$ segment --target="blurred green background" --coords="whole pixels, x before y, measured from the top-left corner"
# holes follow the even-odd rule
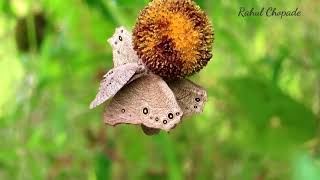
[[[261,0],[235,1],[213,0],[197,0],[198,4],[208,13],[215,29],[214,57],[205,69],[191,79],[208,89],[209,98],[204,113],[187,119],[169,134],[164,132],[152,137],[144,135],[139,126],[125,125],[114,127],[106,126],[102,120],[103,106],[89,111],[89,103],[95,97],[102,74],[112,67],[112,57],[111,48],[106,41],[113,33],[116,27],[122,25],[131,30],[139,11],[147,4],[149,0],[10,0],[0,0],[0,175],[0,179],[189,179],[253,179],[257,180],[272,179],[320,179],[320,143],[319,139],[320,95],[320,22],[320,4],[318,0],[265,1]],[[298,7],[302,12],[301,17],[238,17],[239,7],[258,8],[271,6],[283,10],[293,10]]]

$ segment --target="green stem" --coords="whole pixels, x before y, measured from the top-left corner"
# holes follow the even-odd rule
[[[37,45],[36,32],[35,32],[36,30],[34,18],[32,11],[31,10],[28,14],[27,19],[27,32],[29,47],[31,48],[31,52],[34,53],[35,53],[37,49]]]

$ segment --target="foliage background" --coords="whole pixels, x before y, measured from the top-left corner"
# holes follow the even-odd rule
[[[213,22],[215,33],[214,57],[207,67],[198,74],[191,78],[208,89],[209,101],[203,114],[187,119],[169,134],[162,132],[157,136],[147,137],[141,131],[139,126],[119,126],[115,128],[104,125],[101,116],[103,107],[93,110],[88,109],[89,102],[94,98],[102,74],[112,67],[112,59],[111,48],[106,41],[114,32],[115,27],[123,25],[131,30],[139,11],[147,4],[149,0],[65,0],[0,0],[0,169],[0,179],[206,179],[320,179],[319,139],[320,95],[320,44],[319,31],[320,3],[316,0],[267,1],[257,0],[240,1],[208,0],[197,0],[198,4],[207,12]],[[285,10],[299,8],[302,12],[302,17],[238,17],[239,7],[258,8],[270,6]],[[49,22],[41,48],[37,52],[33,34],[32,12],[43,11]],[[33,48],[28,53],[23,53],[16,48],[14,32],[18,19],[27,16],[30,31],[24,34]]]

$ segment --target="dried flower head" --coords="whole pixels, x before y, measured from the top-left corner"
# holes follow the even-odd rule
[[[199,6],[195,4],[192,0],[153,0],[149,5],[142,10],[139,16],[133,32],[133,39],[134,49],[147,67],[154,73],[168,79],[182,78],[199,71],[208,63],[212,56],[211,52],[213,40],[213,32],[211,24],[205,12],[201,10]]]

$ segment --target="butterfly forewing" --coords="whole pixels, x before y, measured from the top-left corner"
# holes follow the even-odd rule
[[[116,94],[107,106],[105,110],[104,117],[104,122],[111,125],[124,124],[142,124],[147,127],[151,128],[160,129],[167,131],[171,129],[180,122],[183,113],[178,104],[172,92],[165,82],[159,76],[151,74],[146,75],[132,82],[126,86]]]
[[[183,111],[184,112],[184,116],[189,116],[195,113],[201,113],[207,100],[207,92],[201,87],[186,79],[179,79],[181,80],[176,80],[168,82],[168,85],[174,93],[179,105]]]
[[[105,76],[104,74],[104,78],[100,84],[100,86],[98,94],[97,94],[95,99],[91,102],[90,107],[92,109],[106,101],[110,98],[114,96],[117,92],[129,82],[132,80],[142,76],[145,72],[146,71],[145,66],[137,63],[127,63],[129,64],[122,65],[113,69],[111,69]]]
[[[136,64],[139,60],[139,59],[136,53],[133,48],[132,41],[132,34],[123,27],[118,27],[120,28],[116,28],[115,32],[112,37],[108,40],[109,44],[112,46],[113,52],[113,59],[114,67],[120,66],[127,63],[132,63],[136,62]]]

